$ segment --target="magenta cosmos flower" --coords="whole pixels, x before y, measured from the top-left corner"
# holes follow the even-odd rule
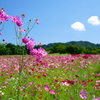
[[[34,39],[31,38],[28,42],[26,46],[28,48],[26,49],[32,50],[33,49],[35,45],[33,44],[35,44]]]
[[[4,12],[4,9],[1,9],[0,12],[0,21],[8,21],[9,16]]]
[[[50,87],[46,85],[45,84],[44,88],[46,91],[50,91]]]
[[[19,18],[21,17],[17,16],[16,17],[12,15],[11,17],[10,15],[10,17],[13,23],[14,22],[15,23],[21,19]]]
[[[30,85],[34,85],[34,82],[30,82]]]
[[[56,94],[56,91],[48,91],[52,94]]]
[[[37,49],[33,49],[31,50],[30,51],[30,55],[37,55],[38,54],[38,50]]]
[[[85,90],[81,90],[83,91],[80,91],[80,97],[83,99],[87,99],[88,98],[88,94]]]
[[[17,21],[16,24],[17,26],[21,27],[23,25],[22,21]]]
[[[20,27],[23,25],[22,21],[21,21],[19,16],[16,16],[16,17],[12,15],[12,16],[9,17],[11,18],[12,22],[16,23],[17,26]]]
[[[27,44],[29,40],[27,38],[23,38],[22,41],[23,43]]]
[[[36,20],[35,18],[36,24],[40,24],[37,18]]]
[[[38,50],[38,53],[43,56],[46,56],[47,54],[47,53],[44,49],[40,47]]]

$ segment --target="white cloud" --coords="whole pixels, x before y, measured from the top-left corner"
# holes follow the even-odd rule
[[[86,30],[83,23],[80,22],[76,22],[72,24],[71,27],[72,28],[79,31],[86,31]]]
[[[100,19],[99,21],[98,16],[92,16],[88,19],[88,23],[92,24],[93,25],[100,25]]]

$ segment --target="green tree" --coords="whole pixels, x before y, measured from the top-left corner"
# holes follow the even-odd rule
[[[10,48],[6,48],[6,45],[4,44],[0,44],[0,55],[7,55],[11,54],[11,52]]]
[[[11,49],[10,50],[10,55],[15,55],[16,53],[16,46],[14,44],[10,43],[9,42],[6,46],[7,50]]]
[[[74,54],[79,54],[80,52],[79,51],[79,47],[74,45],[70,45],[66,47],[66,49],[67,53]]]
[[[66,45],[62,44],[58,45],[60,44],[57,45],[54,47],[54,51],[57,53],[61,53],[59,54],[63,53],[66,53]]]

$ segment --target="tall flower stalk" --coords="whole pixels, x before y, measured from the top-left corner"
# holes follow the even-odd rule
[[[10,16],[7,15],[3,7],[0,11],[0,24],[3,24],[4,21],[8,21],[9,18],[14,24],[16,39],[16,44],[20,46],[23,46],[23,42],[25,46],[26,44],[27,49],[29,49],[30,53],[30,55],[33,55],[31,56],[36,55],[37,57],[37,61],[40,61],[41,57],[42,56],[47,55],[47,52],[41,47],[38,49],[34,49],[35,44],[34,39],[30,38],[29,40],[27,37],[30,31],[34,28],[35,24],[39,24],[39,23],[38,19],[33,20],[35,21],[31,27],[30,29],[30,25],[32,21],[30,20],[29,19],[28,25],[26,30],[24,29],[22,29],[24,17],[25,17],[25,14],[21,14],[21,17],[12,15]],[[22,73],[24,68],[24,64],[25,64],[23,56],[24,52],[24,50],[22,55],[20,55],[19,69],[18,72],[18,76],[16,90],[17,91],[16,94],[16,99],[19,100],[20,100],[20,94],[21,90],[20,92],[21,86],[21,81]],[[0,35],[1,34],[3,33],[1,32],[4,28],[4,24],[0,31]],[[24,35],[23,33],[24,31]]]

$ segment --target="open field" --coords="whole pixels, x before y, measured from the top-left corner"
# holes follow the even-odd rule
[[[48,55],[70,55],[67,53],[61,54],[59,53],[53,53]]]
[[[34,56],[18,56],[15,55],[11,56],[0,56],[0,100],[84,100],[82,99],[91,100],[100,100],[100,55],[50,55],[42,57],[40,61],[37,62],[36,59],[38,59]]]

